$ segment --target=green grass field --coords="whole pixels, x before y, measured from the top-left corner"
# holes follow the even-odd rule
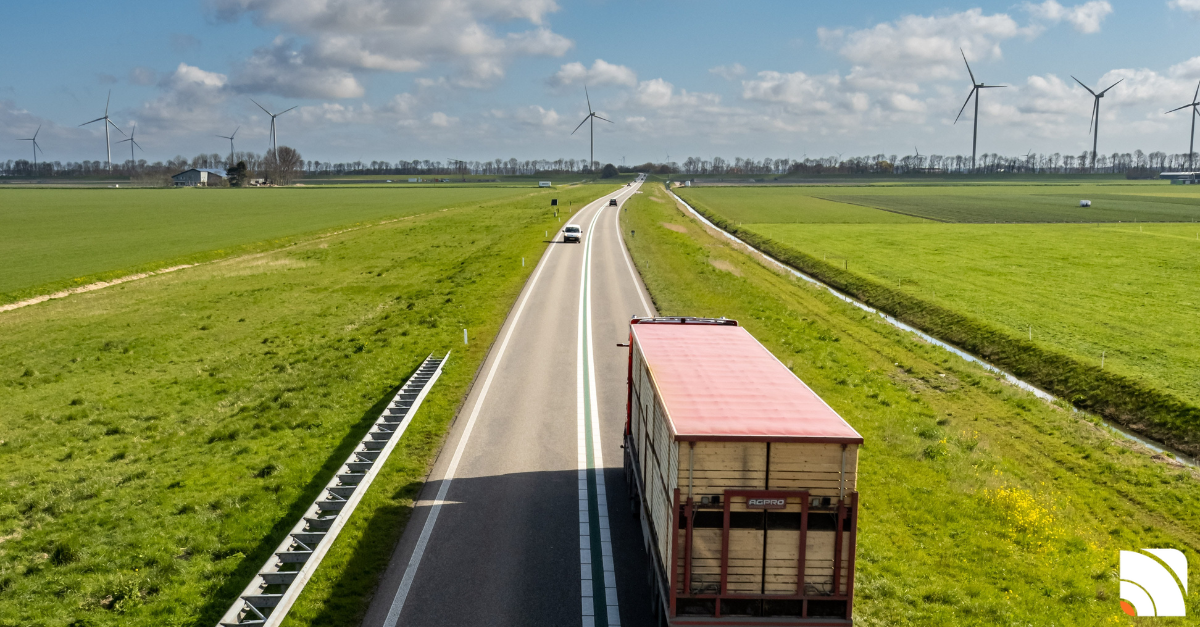
[[[898,187],[692,188],[681,193],[699,209],[725,219],[748,235],[804,256],[795,261],[863,299],[960,346],[976,352],[1063,397],[1143,433],[1193,452],[1200,451],[1200,382],[1194,375],[1200,365],[1200,324],[1196,320],[1200,282],[1200,223],[1094,222],[1090,224],[1039,224],[1037,216],[1054,216],[1036,203],[1019,206],[1036,217],[1026,224],[949,224],[930,221],[894,223],[895,213],[857,205],[823,205],[820,212],[809,211],[815,192],[832,199],[852,197],[882,206],[897,206],[936,197],[946,202],[925,211],[930,217],[973,211],[983,216],[998,215],[1005,203],[1024,203],[1033,196],[1060,197],[1083,190],[1094,199],[1112,198],[1123,213],[1146,217],[1142,202],[1191,212],[1200,201],[1200,194],[1188,187],[1141,183],[1131,185]],[[1080,366],[1066,376],[1060,357]],[[837,217],[838,206],[857,224]],[[1103,379],[1108,376],[1125,377],[1124,383]],[[1149,400],[1144,391],[1160,395]]]
[[[1031,326],[1033,341],[1098,365],[1104,352],[1105,368],[1144,380],[1200,405],[1200,281],[1200,224],[1104,225],[975,225],[926,223],[915,225],[819,225],[755,224],[742,226],[814,256],[848,264],[851,270],[915,296],[985,320],[1015,336],[1028,335]]]
[[[0,626],[213,625],[369,427],[397,387],[429,353],[453,352],[444,374],[289,616],[290,625],[357,625],[376,580],[411,511],[412,499],[490,343],[534,264],[522,268],[521,257],[535,259],[545,250],[544,230],[558,228],[543,194],[485,203],[430,199],[427,204],[446,209],[330,236],[298,240],[295,246],[226,260],[0,314],[0,569]],[[318,190],[253,190],[289,199],[284,207],[318,198],[331,214],[342,196]],[[556,194],[576,207],[614,188],[610,185],[576,187]],[[462,344],[462,328],[470,329],[471,345]]]
[[[682,190],[680,195],[690,202],[713,209],[737,223],[815,222],[888,223],[896,221],[895,214],[943,222],[987,223],[1106,222],[1192,222],[1200,219],[1200,192],[1187,186],[1172,186],[1164,182],[1150,182],[1097,184],[1092,182],[1045,184],[918,185],[756,187],[696,187]],[[812,214],[815,200],[822,200],[821,211],[810,218],[779,219],[783,216]],[[1078,206],[1080,199],[1092,200],[1092,207],[1084,208]],[[872,208],[895,215],[875,215]]]
[[[1200,490],[1196,474],[1134,451],[1092,423],[998,381],[994,375],[900,331],[810,285],[769,270],[709,235],[649,184],[622,215],[624,227],[638,232],[626,241],[661,314],[735,317],[864,435],[858,487],[862,504],[855,604],[856,626],[1052,625],[1081,626],[1142,624],[1127,618],[1118,607],[1118,551],[1142,547],[1172,547],[1184,551],[1195,565],[1200,545]],[[1200,604],[1192,594],[1188,611],[1200,612]],[[1186,624],[1180,619],[1157,619],[1163,624]],[[685,225],[686,233],[663,227]]]
[[[535,189],[498,188],[402,189],[78,189],[0,189],[0,247],[5,270],[0,276],[0,304],[47,292],[137,272],[271,248],[291,242],[293,237],[343,226],[423,213],[454,205],[477,204],[535,193]]]

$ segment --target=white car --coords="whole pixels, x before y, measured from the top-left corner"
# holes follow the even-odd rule
[[[581,242],[582,234],[582,229],[578,225],[568,224],[562,230],[564,242]]]

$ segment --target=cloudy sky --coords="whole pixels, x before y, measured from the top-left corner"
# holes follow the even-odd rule
[[[978,80],[1009,87],[984,91],[980,119],[980,152],[1081,152],[1089,147],[1090,97],[1070,75],[1099,90],[1123,78],[1101,103],[1100,151],[1187,151],[1188,112],[1163,113],[1191,101],[1200,77],[1200,0],[994,2],[950,4],[931,2],[625,2],[592,0],[183,0],[170,3],[145,1],[10,3],[0,24],[0,159],[28,158],[28,144],[15,141],[42,126],[39,138],[48,160],[104,159],[103,128],[76,126],[101,115],[110,89],[112,120],[127,133],[134,125],[148,160],[229,150],[225,136],[239,126],[237,149],[264,151],[269,120],[250,98],[273,110],[299,107],[278,119],[280,143],[295,146],[307,159],[335,160],[587,158],[587,127],[570,134],[587,112],[584,85],[597,112],[616,123],[596,126],[597,159],[616,163],[696,156],[792,157],[848,154],[970,154],[971,108],[952,124],[971,86],[958,49],[965,51]],[[124,143],[113,160],[129,154]]]

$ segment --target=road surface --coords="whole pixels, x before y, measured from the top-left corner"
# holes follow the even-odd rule
[[[444,445],[365,618],[364,627],[471,625],[624,625],[632,627],[652,624],[647,565],[639,523],[630,513],[622,468],[622,434],[625,418],[627,350],[629,317],[655,313],[625,250],[616,218],[626,199],[636,193],[640,182],[596,200],[579,211],[571,222],[583,227],[585,238],[581,244],[551,243],[502,329]],[[617,198],[619,207],[608,206],[609,198]]]

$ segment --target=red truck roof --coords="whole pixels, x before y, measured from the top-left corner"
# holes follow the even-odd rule
[[[668,415],[668,421],[677,440],[748,440],[847,443],[863,443],[863,438],[817,395],[742,327],[708,324],[633,324],[632,329]]]

